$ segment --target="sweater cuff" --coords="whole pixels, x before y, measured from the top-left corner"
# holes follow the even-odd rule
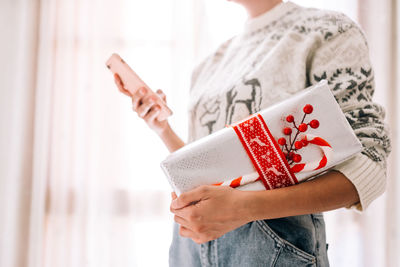
[[[386,174],[384,169],[380,165],[369,158],[363,154],[359,153],[354,157],[334,167],[333,170],[337,170],[347,177],[354,185],[358,193],[360,201],[358,203],[346,208],[354,208],[360,211],[364,211],[368,207],[370,203],[378,197],[385,191],[386,183]]]

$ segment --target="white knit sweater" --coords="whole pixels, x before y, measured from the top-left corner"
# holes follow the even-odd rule
[[[322,79],[327,79],[336,99],[365,149],[358,155],[334,168],[341,172],[353,183],[359,194],[360,202],[355,207],[360,210],[364,209],[376,198],[384,192],[386,181],[386,158],[391,148],[385,124],[384,123],[384,109],[372,101],[374,89],[374,80],[366,40],[360,28],[345,15],[335,12],[301,7],[291,2],[286,2],[278,5],[268,12],[247,21],[242,32],[225,42],[213,53],[204,59],[193,71],[189,110],[190,115],[189,126],[189,142],[205,136],[249,115],[285,99]]]

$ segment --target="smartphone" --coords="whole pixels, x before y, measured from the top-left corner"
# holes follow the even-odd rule
[[[168,107],[164,101],[155,93],[151,90],[149,86],[145,83],[143,81],[129,66],[117,53],[113,53],[110,58],[106,61],[106,65],[109,70],[114,74],[118,74],[121,79],[123,83],[125,88],[133,95],[140,87],[145,87],[149,90],[150,94],[154,95],[156,100],[156,104],[160,105],[160,112],[157,118],[160,122],[164,120],[171,115],[172,115],[172,111]]]

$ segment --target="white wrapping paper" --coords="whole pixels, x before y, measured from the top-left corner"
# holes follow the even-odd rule
[[[254,166],[242,144],[232,127],[227,127],[189,144],[167,156],[165,160],[161,162],[161,166],[167,178],[173,189],[178,195],[201,185],[209,185],[231,180],[237,177],[250,174],[256,171]],[[306,122],[316,118],[320,123],[319,127],[315,129],[309,127],[306,133],[323,138],[330,144],[333,152],[325,167],[315,170],[295,173],[296,178],[300,182],[327,170],[351,157],[361,151],[362,147],[336,101],[329,88],[326,81],[321,81],[320,83],[304,90],[288,99],[259,112],[266,123],[272,135],[276,140],[285,136],[281,131],[290,124],[284,119],[290,114],[294,116],[295,122],[300,122],[304,114],[303,107],[307,104],[313,105],[313,113],[306,116]],[[315,162],[322,158],[321,149],[314,145],[308,145],[297,152],[302,156],[301,162]],[[237,187],[242,190],[266,190],[261,180]]]

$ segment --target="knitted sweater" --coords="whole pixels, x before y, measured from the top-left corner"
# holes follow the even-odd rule
[[[341,13],[302,7],[288,1],[278,5],[264,14],[248,20],[241,33],[228,40],[196,66],[193,72],[190,92],[189,115],[189,143],[223,128],[227,125],[244,118],[269,106],[285,99],[322,79],[326,79],[335,97],[347,119],[363,146],[363,151],[351,159],[333,168],[344,174],[354,185],[359,195],[360,201],[355,207],[360,210],[364,209],[376,198],[384,192],[386,181],[386,158],[390,149],[390,143],[386,126],[383,121],[385,115],[382,107],[372,101],[374,90],[374,75],[371,67],[366,39],[357,24]]]

